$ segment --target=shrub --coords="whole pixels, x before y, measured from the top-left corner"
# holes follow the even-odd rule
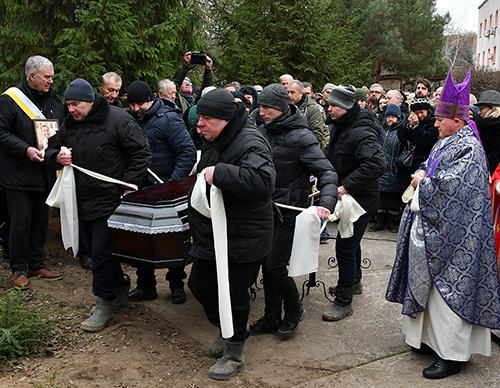
[[[0,300],[0,361],[10,361],[18,356],[32,354],[42,349],[49,337],[53,326],[47,315],[36,306],[26,303],[23,291],[16,289],[11,289],[4,292]]]

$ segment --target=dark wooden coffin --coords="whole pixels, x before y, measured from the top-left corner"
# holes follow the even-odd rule
[[[191,244],[191,239],[187,217],[187,194],[196,181],[196,175],[149,187],[123,196],[122,202],[108,221],[111,232],[111,238],[114,258],[119,261],[128,263],[136,267],[163,268],[181,267],[189,264],[188,254]]]

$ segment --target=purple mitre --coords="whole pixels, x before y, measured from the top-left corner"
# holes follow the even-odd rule
[[[452,67],[451,67],[448,74],[440,99],[438,102],[435,114],[436,117],[453,118],[457,118],[463,120],[469,120],[470,96],[470,66],[467,75],[462,83],[455,85],[452,76]]]

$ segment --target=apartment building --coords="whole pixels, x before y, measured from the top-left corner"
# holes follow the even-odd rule
[[[497,31],[499,16],[500,0],[485,0],[478,6],[478,20],[477,55],[477,62],[478,66],[487,66],[495,69],[500,70],[500,35],[499,37],[500,31]]]

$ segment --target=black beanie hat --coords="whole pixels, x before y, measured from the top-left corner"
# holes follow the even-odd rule
[[[238,106],[232,94],[228,90],[218,88],[210,91],[201,97],[197,105],[197,114],[226,120],[231,120],[234,116],[238,108]]]
[[[95,102],[95,94],[93,89],[90,83],[83,79],[79,78],[70,83],[65,92],[64,96],[66,101],[76,101]]]
[[[426,99],[422,98],[416,98],[411,101],[410,107],[413,112],[420,110],[429,110],[431,106],[430,105],[430,104]]]
[[[152,101],[154,98],[152,91],[150,87],[146,82],[137,80],[132,82],[129,86],[127,90],[127,101],[130,103],[140,103]]]
[[[286,88],[282,85],[274,83],[265,87],[260,94],[258,98],[258,104],[276,109],[282,112],[286,111],[288,107],[289,101],[289,95]]]

